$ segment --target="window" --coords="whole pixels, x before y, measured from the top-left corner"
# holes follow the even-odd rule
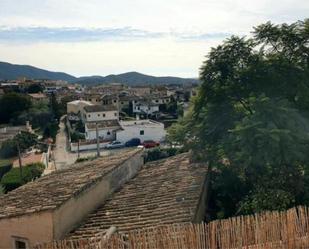
[[[121,102],[122,106],[124,103],[125,102]]]
[[[115,111],[114,116],[117,116],[117,113]]]
[[[97,114],[98,117],[100,117],[100,114]]]
[[[25,238],[13,237],[13,248],[18,249],[28,249],[29,247],[28,240]]]
[[[118,100],[114,100],[114,103],[118,102],[116,101]]]
[[[27,247],[26,246],[26,242],[18,240],[15,240],[15,249],[26,249]]]
[[[144,130],[140,130],[140,135],[144,135]]]
[[[160,101],[156,100],[154,101],[157,103]]]
[[[91,116],[89,113],[88,117],[90,118]]]
[[[105,113],[101,116],[105,117],[106,116]]]
[[[110,130],[109,132],[108,130],[107,135],[111,135]]]

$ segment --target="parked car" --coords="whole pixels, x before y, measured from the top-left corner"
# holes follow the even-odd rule
[[[130,147],[137,146],[141,144],[141,140],[138,138],[133,138],[131,139],[125,143],[126,148],[127,147]]]
[[[151,148],[159,146],[161,144],[158,142],[156,142],[152,140],[146,140],[141,144],[145,147],[143,148]]]
[[[120,148],[124,147],[124,144],[119,141],[115,140],[116,141],[113,141],[109,143],[104,146],[105,149],[113,149]]]

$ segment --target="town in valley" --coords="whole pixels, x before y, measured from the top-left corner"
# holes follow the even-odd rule
[[[309,0],[232,1],[228,0],[151,0],[147,1],[53,0],[0,0],[0,249],[305,249],[309,247]]]

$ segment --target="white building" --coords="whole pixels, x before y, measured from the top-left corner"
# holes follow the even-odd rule
[[[162,141],[165,139],[166,133],[165,129],[164,128],[164,124],[162,123],[151,120],[137,120],[133,121],[121,121],[120,124],[122,129],[118,131],[116,135],[116,139],[122,142],[126,142],[131,139],[134,138],[139,138],[142,142],[146,140]]]
[[[133,113],[137,114],[146,115],[154,115],[159,112],[159,104],[154,103],[151,101],[133,101],[133,106],[132,104],[133,112]]]
[[[82,120],[83,118],[84,122],[96,122],[110,120],[118,120],[119,113],[116,107],[114,106],[91,105],[90,105],[84,107],[83,115]]]
[[[116,139],[116,131],[120,130],[121,128],[118,120],[119,116],[119,112],[115,106],[90,105],[85,107],[82,116],[83,121],[85,125],[85,136],[86,140],[96,140],[96,126],[98,129],[98,135],[101,140],[107,141]]]
[[[96,140],[96,126],[98,126],[98,134],[100,141],[111,141],[116,140],[116,132],[122,129],[121,128],[121,127],[118,120],[116,119],[114,120],[109,120],[97,122],[89,122],[85,123],[85,136],[86,140]]]

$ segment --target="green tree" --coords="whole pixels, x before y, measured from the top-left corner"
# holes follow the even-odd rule
[[[56,136],[59,129],[58,123],[54,122],[50,123],[49,122],[45,129],[44,132],[44,137],[47,138],[51,137],[53,140],[54,141],[56,140]]]
[[[55,117],[58,121],[61,118],[62,114],[60,105],[57,100],[55,94],[53,93],[50,98],[50,106],[51,112],[54,116],[54,119]]]
[[[21,94],[15,93],[9,93],[7,94],[6,94],[0,98],[0,123],[7,123],[13,118],[19,114],[27,110],[31,107],[31,102],[29,98]]]
[[[43,92],[44,88],[41,84],[31,84],[30,86],[26,88],[26,92],[31,93],[36,93]]]
[[[0,151],[0,157],[7,158],[15,156],[19,155],[18,154],[17,143],[18,143],[20,147],[20,151],[23,152],[30,147],[36,144],[37,142],[37,136],[34,134],[27,132],[21,132],[20,134],[16,135],[13,139],[9,139],[5,141],[1,144]]]
[[[218,190],[226,183],[214,182],[218,177],[222,177],[227,168],[235,177],[228,179],[233,181],[239,186],[244,186],[241,196],[231,198],[237,194],[231,192],[224,194],[230,198],[222,198],[220,203],[215,205],[220,217],[234,215],[230,212],[225,212],[228,208],[235,213],[249,213],[268,209],[284,209],[296,204],[303,204],[305,200],[303,191],[308,163],[307,151],[309,143],[308,131],[309,91],[309,50],[308,46],[309,38],[309,21],[304,21],[291,24],[274,25],[270,23],[263,24],[254,29],[254,35],[252,39],[241,38],[233,36],[217,47],[211,50],[201,68],[200,75],[201,85],[197,97],[193,102],[194,106],[191,114],[170,129],[169,139],[181,143],[194,151],[195,159],[207,161],[212,181],[210,191],[218,197]],[[280,200],[270,198],[274,195]]]

